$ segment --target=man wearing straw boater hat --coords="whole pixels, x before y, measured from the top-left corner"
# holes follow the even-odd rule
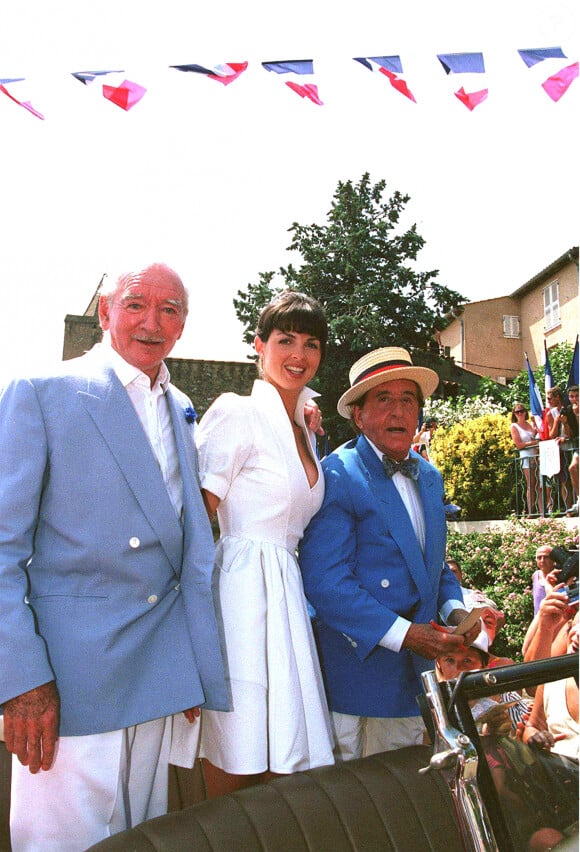
[[[337,411],[352,422],[359,435],[323,460],[327,492],[321,509],[311,522],[299,547],[306,594],[316,611],[315,625],[328,698],[342,760],[422,742],[423,727],[416,698],[421,693],[420,672],[433,668],[433,658],[471,642],[480,632],[479,622],[463,639],[443,625],[456,625],[467,615],[458,582],[445,563],[446,530],[443,482],[437,469],[410,449],[424,398],[434,392],[440,379],[432,369],[413,365],[409,352],[396,346],[374,350],[359,359],[349,371],[350,387],[340,398]]]

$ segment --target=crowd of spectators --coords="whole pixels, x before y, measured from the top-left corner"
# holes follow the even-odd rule
[[[547,405],[543,413],[542,422],[539,428],[529,415],[527,407],[522,402],[516,402],[512,408],[510,432],[513,443],[518,451],[526,492],[526,511],[529,516],[555,512],[555,500],[559,501],[558,508],[569,516],[578,515],[578,385],[571,385],[564,393],[560,387],[554,386],[547,393]],[[545,441],[555,441],[554,455],[543,462],[540,446]]]
[[[472,702],[472,713],[481,736],[488,765],[513,835],[522,838],[522,848],[537,852],[550,849],[566,837],[567,824],[562,814],[570,807],[574,815],[577,809],[575,794],[570,797],[570,785],[566,773],[577,773],[580,736],[578,717],[578,680],[571,677],[527,689],[523,694],[510,692]],[[522,649],[522,656],[525,662],[577,652],[579,648],[578,599],[578,553],[547,545],[538,548],[536,555],[537,569],[534,573],[535,616],[529,626]],[[448,558],[449,566],[461,584],[466,608],[483,607],[481,633],[472,645],[462,651],[452,651],[438,657],[435,662],[438,680],[455,680],[464,672],[513,664],[513,660],[493,655],[493,643],[498,632],[505,623],[505,614],[482,592],[464,586],[461,567],[456,559]]]

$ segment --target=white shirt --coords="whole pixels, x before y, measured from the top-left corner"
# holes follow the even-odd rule
[[[423,552],[425,548],[425,517],[417,482],[397,471],[393,476],[392,480],[404,504],[412,524],[418,542]],[[402,644],[412,623],[399,615],[395,621],[378,644],[393,651],[397,652],[401,651]],[[444,622],[453,609],[465,609],[463,602],[456,600],[449,600],[441,607],[440,616]],[[383,454],[365,435],[365,438],[382,463]]]
[[[181,518],[183,503],[183,486],[175,437],[168,403],[165,395],[170,381],[170,376],[165,363],[161,364],[157,378],[152,388],[149,377],[144,373],[124,360],[112,347],[106,337],[101,345],[106,351],[107,357],[116,375],[127,392],[151,446],[159,467],[171,501],[178,517]]]

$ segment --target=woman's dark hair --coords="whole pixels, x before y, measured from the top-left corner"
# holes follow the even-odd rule
[[[294,332],[307,334],[319,340],[321,353],[321,365],[325,358],[328,335],[328,326],[323,307],[318,301],[304,294],[295,291],[287,290],[275,297],[262,311],[259,317],[255,334],[265,343],[274,329],[286,332]]]

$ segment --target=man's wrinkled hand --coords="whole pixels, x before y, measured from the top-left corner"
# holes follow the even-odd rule
[[[401,646],[427,659],[434,659],[438,656],[452,650],[456,651],[464,647],[464,637],[454,635],[451,628],[413,623],[409,628]]]
[[[58,735],[60,702],[56,684],[52,681],[13,698],[4,703],[4,731],[7,750],[16,755],[21,764],[28,766],[31,773],[35,774],[40,770],[49,770],[53,762]]]
[[[470,646],[477,638],[483,628],[483,624],[481,619],[478,619],[474,625],[463,635],[463,642],[466,647]],[[468,610],[454,609],[449,615],[447,621],[450,626],[458,626],[469,614]]]

